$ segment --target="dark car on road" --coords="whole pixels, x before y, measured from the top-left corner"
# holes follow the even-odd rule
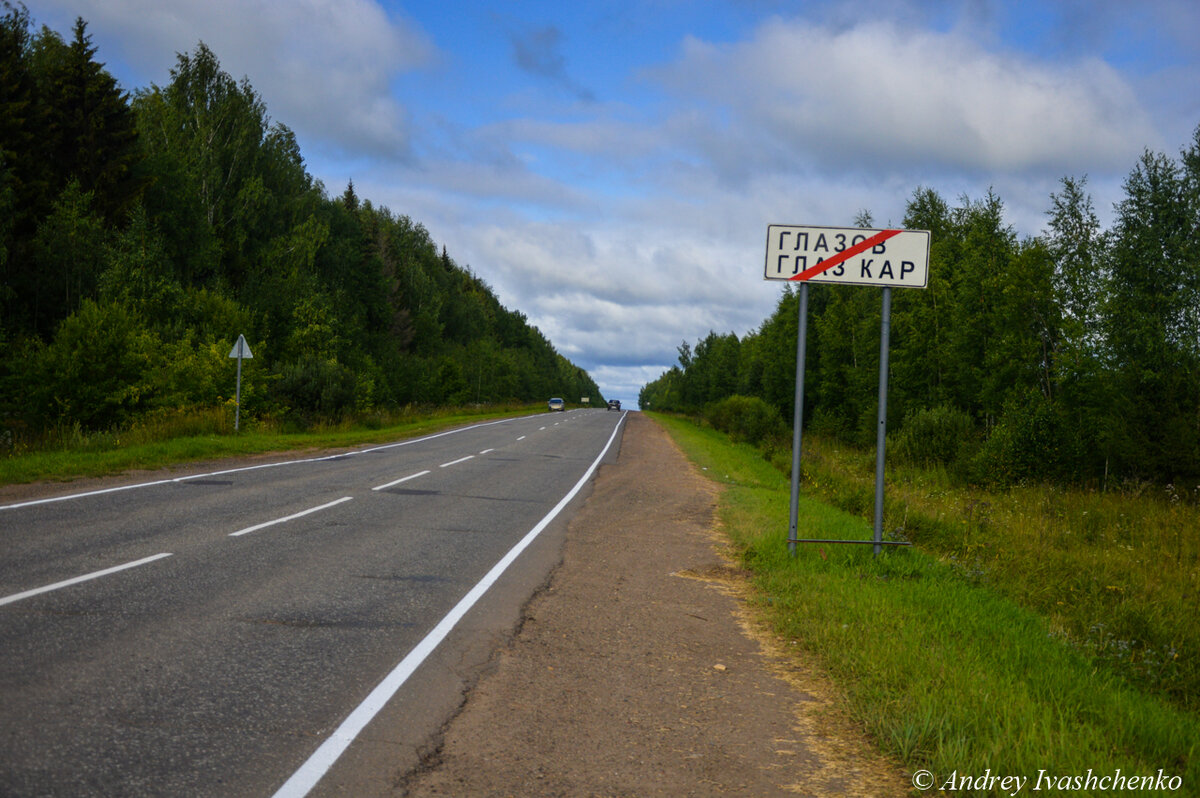
[[[621,404],[620,400],[610,399],[607,403],[607,410],[621,410]]]

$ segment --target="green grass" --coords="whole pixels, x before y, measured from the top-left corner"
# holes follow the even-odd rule
[[[1125,490],[1103,493],[1037,485],[992,492],[955,485],[943,472],[889,464],[884,530],[913,541],[970,581],[1005,596],[1046,618],[1051,630],[1097,663],[1141,688],[1161,694],[1185,709],[1200,712],[1200,514],[1196,498],[1182,489],[1132,485]],[[805,446],[805,492],[864,518],[873,512],[874,453],[861,453],[810,435]]]
[[[875,559],[869,546],[802,544],[794,558],[786,553],[789,481],[752,447],[731,445],[724,435],[680,419],[655,415],[699,467],[726,487],[721,498],[721,521],[744,565],[755,574],[758,601],[777,634],[818,658],[845,693],[851,712],[879,745],[911,770],[931,769],[940,785],[954,773],[1037,776],[1040,770],[1054,775],[1124,774],[1180,776],[1183,786],[1173,794],[1200,795],[1200,718],[1157,693],[1138,687],[1117,670],[1098,666],[1094,654],[1065,638],[1054,619],[1019,602],[989,581],[921,546],[889,549]],[[800,506],[800,537],[871,539],[869,521],[817,499],[807,489]],[[957,790],[955,795],[994,794],[988,791]],[[994,525],[992,538],[1003,536]]]
[[[544,405],[410,410],[375,415],[299,431],[288,431],[269,421],[243,420],[241,431],[234,433],[232,417],[223,409],[170,413],[148,419],[126,430],[86,433],[74,427],[44,437],[34,445],[19,445],[0,459],[0,485],[48,480],[59,481],[113,474],[138,469],[151,469],[197,461],[274,452],[348,447],[402,439],[462,424],[543,411]]]

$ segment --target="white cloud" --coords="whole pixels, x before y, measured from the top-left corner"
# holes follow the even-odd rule
[[[940,169],[991,171],[1127,166],[1145,146],[1156,144],[1156,134],[1130,85],[1106,63],[1090,58],[1069,65],[1041,63],[1017,54],[989,51],[961,34],[909,29],[881,20],[839,30],[803,22],[776,19],[763,24],[749,41],[719,46],[688,38],[678,62],[649,73],[687,100],[731,113],[735,137],[723,136],[719,143],[741,147],[757,142],[758,153],[840,169],[880,169],[935,165]],[[717,163],[733,156],[712,143],[709,153]],[[713,130],[714,113],[698,119],[700,126]]]
[[[396,75],[430,62],[435,49],[412,23],[390,17],[372,0],[104,0],[45,0],[49,13],[84,17],[102,55],[118,51],[131,69],[138,71],[145,82],[131,88],[167,83],[177,52],[189,53],[202,41],[217,55],[224,70],[239,80],[244,76],[265,100],[271,117],[296,131],[308,156],[310,147],[346,155],[401,159],[409,156],[408,114],[391,93],[390,83]]]
[[[617,398],[623,401],[623,409],[636,409],[638,396],[642,387],[661,376],[675,362],[671,361],[657,364],[632,368],[614,368],[607,366],[598,366],[589,372],[601,389],[607,399]]]
[[[460,249],[487,266],[482,275],[505,295],[518,298],[518,306],[532,318],[573,319],[571,329],[586,332],[616,325],[646,328],[645,324],[635,324],[630,314],[670,312],[724,329],[745,324],[744,304],[760,286],[761,264],[746,261],[740,245],[714,239],[695,227],[701,220],[679,225],[662,213],[645,220],[568,221],[517,222],[460,229],[456,234]],[[755,242],[760,237],[755,231],[749,238]],[[587,326],[584,320],[600,318]]]

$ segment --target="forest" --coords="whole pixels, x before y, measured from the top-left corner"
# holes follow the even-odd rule
[[[1021,240],[1005,221],[1003,201],[994,194],[950,204],[931,187],[916,188],[907,203],[903,227],[931,231],[929,288],[893,291],[887,420],[889,455],[946,469],[967,483],[1001,485],[1039,482],[1100,488],[1145,483],[1177,486],[1184,495],[1200,488],[1200,129],[1177,158],[1146,150],[1128,174],[1109,229],[1102,229],[1085,178],[1064,177],[1049,199],[1045,233]],[[693,345],[681,344],[678,364],[641,389],[642,408],[706,415],[720,426],[753,430],[752,438],[788,437],[793,415],[799,292],[788,286],[771,316],[745,337],[711,332]],[[882,291],[877,288],[813,284],[810,288],[804,407],[805,429],[854,445],[875,446]],[[854,226],[873,227],[870,212],[862,211]]]
[[[2,0],[0,18],[0,444],[36,439],[48,429],[108,430],[157,415],[230,405],[235,388],[231,346],[244,333],[254,358],[246,362],[241,416],[302,425],[390,408],[544,401],[550,396],[603,398],[588,374],[565,359],[522,313],[502,307],[488,284],[438,246],[422,224],[357,196],[352,182],[335,197],[308,173],[292,130],[273,120],[247,79],[235,81],[203,43],[178,58],[166,84],[125,93],[99,60],[83,19],[77,20],[69,40],[46,27],[36,28],[26,7]]]

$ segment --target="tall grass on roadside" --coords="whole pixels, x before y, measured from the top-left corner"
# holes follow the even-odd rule
[[[744,564],[754,573],[761,609],[781,637],[792,640],[823,663],[844,692],[853,713],[884,750],[898,757],[909,770],[930,769],[938,786],[953,774],[1054,775],[1112,774],[1178,776],[1182,786],[1175,794],[1200,794],[1200,718],[1161,697],[1137,688],[1113,670],[1095,667],[1090,653],[1066,641],[1053,620],[1014,600],[990,580],[977,578],[962,564],[915,549],[888,550],[875,559],[869,546],[802,545],[795,558],[788,556],[786,542],[789,482],[748,445],[732,445],[722,434],[679,419],[655,416],[706,473],[726,486],[720,501],[722,522]],[[872,532],[867,521],[818,500],[806,489],[800,513],[803,537],[869,539]],[[955,795],[996,794],[993,789],[953,791]]]
[[[942,470],[889,464],[884,528],[892,535],[911,540],[968,579],[1045,616],[1051,630],[1092,660],[1138,686],[1163,694],[1184,708],[1200,712],[1200,503],[1181,489],[1137,485],[1120,492],[1071,490],[1050,486],[1026,486],[994,491],[958,486]],[[873,512],[874,455],[840,447],[815,435],[806,437],[803,491],[866,519]]]

